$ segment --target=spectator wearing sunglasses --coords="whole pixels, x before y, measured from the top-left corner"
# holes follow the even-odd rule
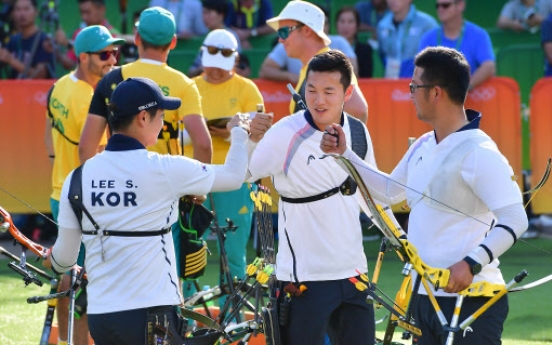
[[[224,20],[228,12],[228,8],[229,4],[227,0],[204,0],[202,4],[203,8],[203,22],[210,32],[217,29],[226,29],[235,36],[238,42],[238,52],[241,52],[241,45],[238,34],[234,31],[226,27]],[[201,62],[201,49],[190,67],[187,74],[191,78],[199,75],[204,71]]]
[[[56,31],[55,40],[58,45],[58,50],[60,47],[67,49],[65,54],[61,54],[61,50],[56,53],[56,57],[63,68],[67,70],[72,70],[77,64],[77,55],[74,50],[73,43],[79,32],[85,27],[95,25],[101,25],[107,28],[114,37],[122,37],[121,33],[114,27],[110,24],[106,17],[106,7],[105,0],[78,0],[78,5],[81,22],[78,29],[74,31],[70,39],[68,39],[66,34],[61,27]],[[131,41],[130,37],[127,41]]]
[[[44,140],[50,160],[53,164],[52,181],[52,191],[50,202],[53,217],[57,224],[61,191],[64,181],[71,171],[80,165],[78,149],[81,134],[88,112],[89,105],[96,85],[103,76],[111,70],[117,61],[118,46],[125,42],[121,39],[113,38],[108,29],[103,26],[96,25],[87,27],[80,31],[76,37],[74,47],[78,62],[77,68],[73,71],[59,79],[49,91],[47,101],[47,115]],[[67,342],[68,310],[68,298],[58,299],[57,315],[59,328],[59,340]],[[76,345],[88,345],[88,332],[87,317],[85,313],[75,320],[75,332],[74,339]],[[69,274],[63,274],[60,286],[60,292],[68,289],[70,285],[70,278]],[[84,266],[84,247],[82,244],[78,262],[80,266]],[[105,134],[100,141],[100,149],[106,144]]]
[[[390,12],[384,16],[378,24],[377,29],[378,48],[384,68],[384,77],[392,79],[411,77],[414,69],[413,63],[414,57],[418,51],[418,46],[422,35],[437,26],[436,20],[428,14],[416,9],[411,0],[387,0],[387,4]]]
[[[225,20],[226,25],[237,33],[244,49],[248,49],[252,48],[251,44],[249,41],[250,38],[271,34],[273,32],[265,21],[273,16],[273,10],[271,1],[267,0],[231,0],[228,14]]]
[[[325,17],[324,13],[320,8],[313,4],[305,1],[297,0],[293,0],[288,3],[277,17],[272,18],[267,21],[268,25],[277,31],[279,42],[282,43],[288,56],[299,59],[303,65],[301,69],[295,90],[305,99],[305,79],[308,63],[311,58],[317,54],[329,51],[331,40],[324,31]],[[353,88],[353,92],[351,97],[344,103],[344,111],[366,123],[368,115],[368,105],[360,89],[355,75],[353,74],[352,80]],[[293,99],[290,104],[290,113],[294,113],[300,110],[300,109]]]
[[[437,14],[441,25],[426,33],[421,39],[418,51],[421,51],[427,47],[434,46],[442,46],[452,48],[462,53],[470,65],[471,73],[470,90],[471,90],[496,74],[496,68],[495,57],[490,37],[486,30],[475,24],[464,19],[463,15],[466,4],[465,0],[437,0],[436,4]]]
[[[223,118],[229,118],[239,113],[246,113],[255,114],[257,110],[257,105],[264,105],[262,96],[257,86],[249,79],[242,77],[235,72],[235,68],[238,58],[238,43],[235,37],[229,30],[218,29],[210,32],[206,37],[203,43],[201,60],[204,71],[200,76],[193,78],[201,95],[201,103],[204,117],[207,121]],[[224,244],[227,255],[230,272],[232,277],[241,277],[245,276],[246,258],[246,248],[250,233],[254,208],[253,202],[250,196],[252,186],[248,183],[244,183],[239,190],[224,192],[216,192],[211,195],[219,225],[226,224],[226,218],[231,219],[238,228],[234,231],[227,232]],[[230,134],[225,127],[210,125],[209,130],[212,138],[213,148],[213,164],[219,164],[224,162],[227,156],[229,148]],[[204,206],[212,210],[211,200],[207,200]]]
[[[277,43],[269,54],[262,63],[259,73],[260,78],[278,81],[284,81],[296,84],[298,80],[301,69],[303,65],[300,59],[289,57],[282,43]],[[358,57],[352,47],[342,35],[329,35],[329,20],[328,13],[325,9],[321,9],[325,12],[325,19],[324,32],[327,34],[331,41],[329,45],[330,49],[339,50],[345,54],[353,66],[355,73],[358,69]]]

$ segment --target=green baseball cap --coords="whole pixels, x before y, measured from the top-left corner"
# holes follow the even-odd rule
[[[143,40],[149,43],[157,45],[164,45],[170,43],[176,32],[176,26],[174,18],[171,12],[161,7],[156,6],[145,9],[141,14],[137,24],[138,32]]]
[[[79,56],[80,53],[93,52],[97,52],[112,44],[122,44],[126,42],[122,39],[118,38],[114,38],[106,27],[99,25],[93,25],[82,29],[77,35],[74,42],[74,47],[76,55]]]

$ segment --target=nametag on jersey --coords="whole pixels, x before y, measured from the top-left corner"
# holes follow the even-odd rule
[[[91,180],[91,187],[92,189],[90,197],[92,207],[99,206],[108,206],[115,207],[120,205],[126,207],[137,206],[136,197],[137,199],[136,193],[132,191],[118,191],[112,190],[117,188],[116,184],[114,180]],[[134,188],[136,187],[130,179],[125,184],[125,188]]]
[[[385,74],[385,78],[392,79],[398,79],[400,73],[401,63],[400,59],[394,58],[387,58],[386,63]]]

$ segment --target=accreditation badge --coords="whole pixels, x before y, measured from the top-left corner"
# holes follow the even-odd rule
[[[401,65],[401,60],[396,58],[387,58],[386,63],[385,74],[385,78],[392,79],[398,79],[399,77]]]

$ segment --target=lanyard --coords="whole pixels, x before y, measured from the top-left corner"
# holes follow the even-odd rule
[[[260,1],[256,0],[251,8],[246,8],[240,5],[236,1],[237,7],[237,9],[244,15],[246,23],[245,24],[246,28],[253,28],[257,26],[258,18],[260,7]]]
[[[460,51],[460,50],[463,40],[464,37],[465,23],[462,26],[460,36],[456,39],[456,43],[455,50]],[[440,33],[437,38],[437,46],[441,46],[442,44],[443,39],[444,35],[444,30],[442,26]]]
[[[412,18],[406,23],[406,27],[405,27],[403,32],[402,33],[402,38],[397,40],[396,45],[397,43],[397,58],[401,60],[402,58],[404,49],[406,44],[407,36],[411,28],[413,19]],[[399,34],[400,32],[400,28],[398,28],[397,33]],[[409,18],[405,19],[408,20],[408,19]]]

